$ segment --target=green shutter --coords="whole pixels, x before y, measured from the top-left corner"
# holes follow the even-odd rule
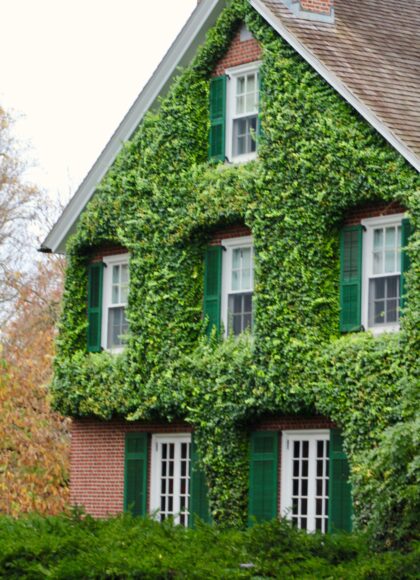
[[[88,309],[87,313],[88,319],[87,347],[89,352],[101,352],[101,335],[102,313],[102,297],[103,275],[103,262],[97,262],[89,265],[88,270]]]
[[[362,255],[363,229],[361,225],[358,226],[346,227],[341,230],[340,241],[340,330],[343,332],[356,331],[361,329],[361,303],[362,281]]]
[[[351,487],[349,481],[349,474],[350,472],[347,457],[343,449],[343,441],[339,430],[333,428],[330,432],[329,485],[329,499],[328,532],[341,531],[345,531],[350,532],[352,528],[352,508]]]
[[[411,226],[410,222],[407,218],[403,218],[401,225],[401,265],[400,288],[400,307],[401,309],[405,307],[406,297],[405,299],[406,289],[405,278],[405,274],[408,270],[410,266],[410,262],[408,254],[405,249],[408,243],[411,232]]]
[[[126,435],[125,450],[125,481],[124,510],[129,511],[134,515],[146,515],[147,485],[147,473],[148,437],[147,433],[129,433]]]
[[[196,517],[207,523],[211,522],[208,499],[208,489],[204,471],[199,467],[197,449],[193,438],[192,437],[191,450],[190,477],[190,515],[189,526],[194,528],[194,521]]]
[[[250,450],[250,470],[249,493],[249,524],[251,525],[255,520],[259,522],[272,519],[277,517],[278,511],[278,432],[263,431],[265,432],[255,432],[251,434]]]
[[[210,124],[209,147],[209,159],[217,161],[220,160],[224,161],[225,157],[225,142],[226,120],[226,76],[221,76],[210,80]]]
[[[205,259],[204,286],[204,315],[209,321],[207,329],[209,335],[214,325],[219,333],[220,329],[221,295],[222,254],[222,246],[209,246],[207,249]]]

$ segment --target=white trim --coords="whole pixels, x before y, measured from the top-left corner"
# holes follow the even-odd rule
[[[420,158],[411,150],[383,123],[378,118],[369,107],[368,107],[353,94],[350,89],[311,52],[302,44],[294,34],[290,32],[268,8],[264,4],[261,0],[249,0],[251,4],[257,11],[284,39],[349,103],[354,109],[360,113],[369,124],[373,127],[418,171],[420,171]]]
[[[401,225],[402,220],[406,215],[402,213],[383,216],[377,216],[370,218],[361,219],[361,225],[366,229],[363,233],[362,262],[362,278],[361,313],[361,325],[375,335],[385,332],[395,332],[400,330],[400,323],[378,325],[374,326],[369,326],[369,279],[373,277],[371,274],[373,269],[372,262],[373,231],[375,227],[391,225]]]
[[[301,441],[304,438],[311,441],[321,440],[326,441],[330,441],[330,430],[288,430],[282,431],[281,469],[281,506],[280,510],[281,516],[290,519],[292,490],[292,447],[289,443],[297,440]],[[316,456],[309,451],[308,490],[308,497],[316,498],[315,497]],[[308,501],[308,523],[307,532],[314,532],[315,530],[310,524],[310,518],[314,519],[313,505]]]
[[[252,251],[252,264],[254,264],[254,252],[252,236],[241,236],[243,237],[229,238],[221,240],[221,246],[225,249],[222,254],[222,282],[221,305],[221,320],[224,330],[224,335],[227,336],[228,332],[228,295],[230,291],[231,282],[232,258],[232,250],[241,247],[251,247]],[[251,287],[254,288],[254,268],[252,268],[251,275]]]
[[[235,88],[235,84],[236,77],[243,75],[250,72],[254,72],[258,73],[262,63],[262,61],[258,60],[224,70],[227,78],[226,113],[226,126],[225,151],[225,155],[229,162],[235,164],[248,162],[257,158],[257,151],[241,155],[233,156],[233,122],[234,118],[238,118],[235,114],[235,99],[236,93]],[[258,121],[258,108],[257,110],[257,123]]]
[[[121,353],[124,349],[124,346],[120,346],[112,348],[108,348],[108,326],[109,308],[111,303],[112,285],[111,271],[113,265],[123,265],[127,264],[129,267],[129,260],[130,256],[128,252],[124,254],[117,254],[103,257],[103,262],[105,265],[103,279],[102,310],[101,344],[102,348],[113,354]]]
[[[190,455],[189,460],[191,463],[191,448],[192,438],[191,433],[159,433],[157,434],[152,434],[151,449],[150,493],[150,511],[158,520],[161,507],[160,502],[161,468],[161,448],[158,443],[190,443]],[[177,454],[177,446],[175,450],[174,481],[174,498],[179,497],[180,493],[179,486],[179,458]],[[174,524],[179,523],[179,514],[174,516]],[[190,488],[188,489],[189,501],[191,500]]]

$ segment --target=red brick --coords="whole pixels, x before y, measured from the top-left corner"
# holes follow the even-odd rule
[[[248,63],[256,61],[261,59],[262,52],[258,41],[253,38],[248,40],[242,41],[240,39],[240,31],[238,31],[234,37],[225,55],[217,64],[213,71],[212,76],[216,77],[225,74],[226,69]]]

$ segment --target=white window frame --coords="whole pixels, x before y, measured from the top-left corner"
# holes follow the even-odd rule
[[[280,490],[281,500],[281,516],[291,520],[291,510],[293,486],[292,477],[293,442],[299,440],[306,439],[315,442],[318,440],[330,441],[330,431],[324,429],[316,430],[288,430],[282,431],[281,475],[281,486]],[[308,488],[308,497],[315,499],[316,491],[316,456],[309,453]],[[307,532],[315,532],[315,502],[308,501]],[[331,490],[329,485],[329,497],[331,494]]]
[[[109,310],[112,306],[116,307],[119,305],[112,305],[112,266],[117,265],[129,265],[129,253],[121,254],[103,257],[104,266],[103,279],[102,315],[101,344],[103,349],[115,354],[121,353],[125,347],[121,346],[110,348],[108,346],[108,328]],[[127,304],[122,304],[121,302],[120,306],[127,306]]]
[[[251,290],[254,294],[254,276],[255,254],[252,236],[243,236],[241,237],[231,238],[225,239],[221,241],[222,248],[224,248],[222,255],[222,281],[221,304],[221,319],[224,329],[225,336],[228,336],[228,296],[231,292],[231,283],[232,261],[233,250],[243,247],[251,247],[252,252],[251,253],[252,266],[251,273]]]
[[[364,228],[363,237],[362,274],[361,316],[361,322],[364,328],[376,335],[385,332],[394,332],[399,330],[400,326],[399,322],[390,324],[386,324],[373,326],[369,326],[369,278],[372,277],[373,267],[373,233],[374,229],[383,226],[385,227],[395,225],[401,226],[402,221],[406,214],[402,213],[383,216],[378,216],[361,220],[361,224]]]
[[[174,462],[174,510],[175,514],[173,520],[175,524],[179,524],[180,520],[179,513],[175,509],[180,502],[180,491],[179,487],[180,473],[180,460],[179,452],[181,443],[190,443],[189,472],[190,473],[192,441],[191,433],[160,433],[152,435],[151,450],[151,469],[150,492],[150,511],[159,521],[159,517],[161,506],[160,502],[161,488],[161,447],[158,443],[174,443],[179,445],[175,447],[175,459],[179,460]],[[188,505],[186,527],[188,527],[190,515],[191,489],[191,480],[189,477],[189,483],[188,494],[189,496]]]
[[[237,77],[254,72],[258,73],[261,65],[261,61],[254,61],[254,62],[226,69],[225,73],[228,77],[227,86],[226,111],[226,127],[225,154],[230,163],[241,163],[256,159],[257,157],[257,151],[241,155],[233,156],[233,125],[234,119],[238,118],[235,113],[236,81]],[[258,124],[258,108],[257,110],[257,128]]]

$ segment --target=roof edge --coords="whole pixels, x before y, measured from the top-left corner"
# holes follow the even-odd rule
[[[66,239],[74,227],[77,220],[94,193],[98,184],[108,171],[122,147],[125,141],[129,139],[138,126],[145,114],[156,102],[159,96],[163,94],[168,88],[179,67],[187,65],[203,39],[208,29],[213,25],[226,3],[219,0],[206,0],[198,3],[184,26],[175,39],[151,77],[140,93],[69,202],[59,218],[41,245],[40,251],[64,253]]]
[[[299,39],[284,26],[260,0],[249,0],[251,4],[255,9],[278,34],[300,54],[330,85],[373,127],[412,165],[416,170],[420,172],[420,158],[397,137],[362,101],[351,92],[349,88],[301,43]]]

